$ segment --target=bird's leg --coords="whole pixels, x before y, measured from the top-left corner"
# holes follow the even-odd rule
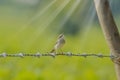
[[[63,55],[63,52],[61,48],[60,50]]]
[[[58,50],[55,50],[55,54],[58,54]]]

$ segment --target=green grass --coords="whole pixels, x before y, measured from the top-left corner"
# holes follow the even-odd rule
[[[49,80],[116,80],[114,68],[113,64],[109,58],[103,58],[101,59],[94,57],[83,58],[79,57],[64,57],[60,56],[62,57],[57,57],[54,59],[50,57],[32,58],[34,57],[18,58],[1,58],[0,61],[0,79],[3,80]],[[53,39],[49,38],[53,35],[48,33],[47,33],[43,35],[43,34],[36,40],[32,42],[34,43],[30,45],[28,44],[27,43],[28,41],[33,39],[35,35],[33,35],[35,28],[30,28],[26,30],[18,36],[16,36],[12,38],[11,37],[14,33],[14,27],[13,30],[4,29],[6,28],[1,27],[0,32],[1,37],[0,44],[1,44],[0,47],[1,52],[4,51],[8,52],[9,53],[23,52],[28,53],[33,53],[39,51],[44,53],[45,52],[49,52],[50,50],[53,46],[56,39],[57,35],[53,37]],[[105,41],[102,33],[100,29],[96,27],[93,27],[88,33],[88,34],[85,38],[87,39],[82,43],[81,44],[82,39],[81,36],[83,35],[78,35],[74,37],[66,35],[66,40],[67,42],[63,49],[64,52],[70,51],[76,53],[81,52],[93,53],[97,53],[101,52],[109,55],[109,50]],[[2,32],[8,32],[6,33],[2,34],[4,33]]]

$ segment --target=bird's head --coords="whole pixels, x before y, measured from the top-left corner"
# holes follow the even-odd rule
[[[65,35],[61,34],[57,37],[60,38],[64,38],[64,36]]]

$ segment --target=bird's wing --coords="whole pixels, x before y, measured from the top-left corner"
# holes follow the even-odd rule
[[[55,44],[56,44],[60,41],[58,39]]]

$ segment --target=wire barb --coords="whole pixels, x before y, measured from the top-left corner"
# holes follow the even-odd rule
[[[56,54],[54,53],[50,53],[50,57],[51,55],[54,59],[56,56]]]
[[[67,52],[66,55],[67,56],[72,56],[72,53],[71,52]]]
[[[5,52],[1,54],[2,55],[0,56],[5,58],[7,55]]]
[[[39,52],[38,52],[34,55],[39,58],[42,56]]]
[[[22,58],[24,57],[24,54],[23,53],[19,53],[18,56]]]

